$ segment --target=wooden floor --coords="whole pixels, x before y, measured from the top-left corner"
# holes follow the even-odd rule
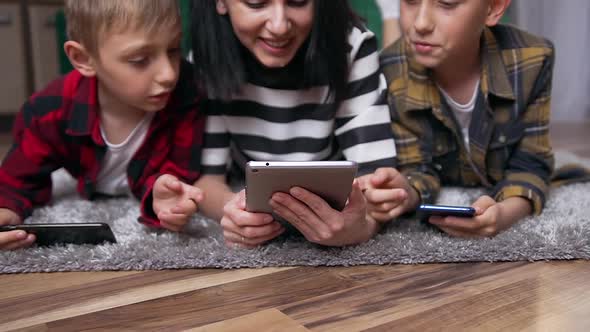
[[[500,331],[526,330],[531,331],[590,331],[590,263],[585,261],[564,262],[542,262],[439,264],[345,267],[305,267],[225,270],[207,269],[193,270],[0,275],[0,331],[154,330],[235,331],[393,331],[457,330]],[[590,159],[590,123],[553,125],[552,131],[555,149],[568,149]],[[0,135],[0,156],[7,150],[8,139]]]

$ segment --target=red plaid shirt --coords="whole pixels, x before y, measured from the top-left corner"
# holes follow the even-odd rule
[[[18,114],[14,127],[14,144],[0,167],[0,207],[8,208],[18,214],[23,220],[30,215],[35,206],[46,204],[51,198],[51,172],[63,167],[78,180],[77,190],[84,198],[91,199],[97,196],[96,187],[97,179],[107,148],[100,132],[97,98],[97,79],[87,78],[75,70],[65,76],[53,82],[44,90],[33,95]],[[188,63],[183,63],[179,81],[170,101],[164,110],[157,112],[152,121],[144,142],[132,158],[127,168],[128,181],[131,191],[141,202],[141,214],[139,221],[158,228],[159,222],[152,208],[152,189],[155,181],[161,174],[171,174],[188,183],[192,183],[199,178],[201,149],[205,120],[203,114],[198,111],[199,99],[195,82],[192,78],[192,70]]]

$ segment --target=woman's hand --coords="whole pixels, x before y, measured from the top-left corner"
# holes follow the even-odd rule
[[[226,245],[234,247],[254,248],[282,234],[286,230],[278,222],[273,219],[272,215],[264,213],[254,213],[246,211],[245,190],[243,190],[237,194],[225,205],[223,210],[224,214],[221,220],[221,224]]]
[[[370,218],[366,218],[366,204],[365,199],[357,181],[355,181],[346,206],[341,212],[333,209],[320,197],[300,187],[293,187],[289,193],[273,193],[270,203],[276,213],[289,222],[303,234],[308,241],[327,246],[341,246],[361,243],[370,239],[378,230],[377,222]]]

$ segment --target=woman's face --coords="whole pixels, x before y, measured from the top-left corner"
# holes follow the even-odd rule
[[[314,0],[217,0],[217,14],[224,15],[229,15],[235,34],[240,41],[257,59],[260,63],[269,68],[278,68],[283,67],[290,63],[299,49],[309,36],[313,24],[314,8]]]

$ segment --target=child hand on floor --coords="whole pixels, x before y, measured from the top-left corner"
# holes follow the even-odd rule
[[[160,221],[162,227],[175,232],[180,231],[186,223],[188,223],[190,217],[198,211],[198,204],[204,199],[204,192],[199,188],[182,182],[173,175],[166,174],[160,176],[155,182],[153,190],[153,210]]]
[[[27,247],[34,243],[36,237],[32,234],[28,234],[24,231],[20,230],[13,230],[15,231],[0,232],[0,250],[13,250]],[[7,225],[15,225],[23,223],[18,215],[11,210],[4,208],[0,208],[0,226]]]

